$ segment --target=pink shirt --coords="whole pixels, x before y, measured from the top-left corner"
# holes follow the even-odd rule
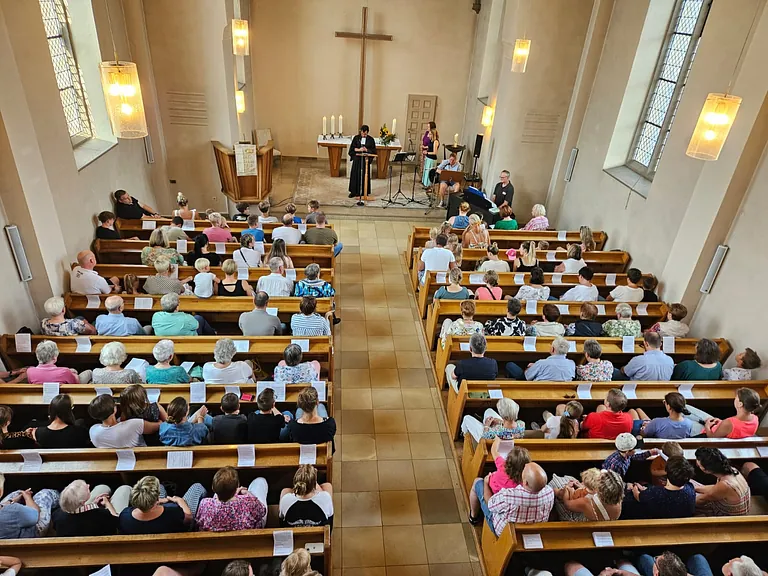
[[[757,417],[753,414],[751,416],[749,421],[744,421],[740,420],[736,417],[730,417],[726,419],[732,423],[732,431],[725,437],[732,439],[738,439],[750,437],[755,435],[757,431],[759,422]],[[714,426],[711,428],[713,433],[720,427],[718,426]]]
[[[227,242],[232,236],[231,231],[228,229],[216,227],[208,227],[203,232],[208,238],[210,242]]]
[[[494,495],[495,494],[504,488],[513,488],[519,485],[518,483],[510,478],[505,471],[505,458],[499,457],[495,460],[497,471],[490,474],[489,485]]]
[[[32,384],[55,383],[78,384],[80,379],[72,373],[67,367],[58,367],[52,364],[46,364],[28,368],[27,373],[28,382]]]
[[[493,287],[492,290],[493,296],[486,286],[483,286],[478,288],[475,292],[475,299],[480,300],[502,300],[502,287]]]

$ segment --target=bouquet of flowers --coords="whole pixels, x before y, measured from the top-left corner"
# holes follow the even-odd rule
[[[380,137],[382,145],[387,145],[393,142],[397,138],[396,134],[390,132],[386,124],[383,124],[380,130]]]

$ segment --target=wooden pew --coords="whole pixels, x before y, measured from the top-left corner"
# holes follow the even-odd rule
[[[431,271],[425,275],[425,283],[420,287],[417,298],[419,311],[422,319],[426,316],[428,306],[433,300],[435,292],[442,286],[448,286],[447,273],[442,273]],[[561,274],[560,283],[555,283],[555,274],[547,272],[544,276],[544,285],[549,287],[551,296],[558,297],[574,286],[578,285],[578,274]],[[509,273],[499,273],[499,285],[502,289],[504,295],[516,295],[521,285],[530,283],[530,273]],[[595,274],[591,282],[598,288],[599,295],[606,297],[614,287],[627,285],[627,274],[616,274],[615,283],[608,285],[607,274]],[[481,272],[464,272],[461,284],[474,292],[483,285]],[[438,282],[438,275],[442,281]],[[445,274],[445,280],[441,274]]]
[[[117,219],[117,226],[124,237],[128,237],[137,236],[143,239],[148,239],[153,229],[144,229],[144,222],[152,221],[156,222],[155,227],[159,227],[170,225],[171,221],[171,217],[161,217],[159,218],[144,218],[140,220],[131,220]],[[194,220],[194,230],[184,230],[189,237],[193,238],[211,226],[208,220],[199,218]],[[228,225],[233,236],[238,237],[242,231],[249,227],[247,222],[228,220]],[[275,223],[262,223],[261,227],[265,235],[266,239],[271,239],[272,231],[276,228],[282,226],[281,222]],[[333,224],[327,223],[325,227],[333,228]],[[308,229],[316,226],[313,224],[307,224]]]
[[[99,353],[104,344],[118,340],[125,345],[128,356],[144,358],[154,363],[152,352],[154,346],[160,339],[170,339],[174,341],[176,358],[180,362],[187,360],[198,362],[213,361],[213,349],[220,336],[176,336],[172,337],[142,336],[122,337],[118,338],[107,336],[89,336],[92,346],[89,352],[76,353],[77,344],[74,337],[52,337],[33,335],[31,339],[32,352],[17,352],[14,335],[5,334],[0,341],[0,353],[6,366],[13,368],[38,365],[34,352],[38,343],[44,340],[53,340],[58,346],[60,355],[57,365],[81,369],[99,367]],[[249,342],[249,350],[245,352],[238,352],[234,360],[257,359],[268,373],[282,358],[284,350],[294,338],[290,336],[273,336],[271,337],[230,337],[234,340],[245,340]],[[334,372],[333,348],[332,339],[326,336],[299,338],[309,341],[309,351],[303,354],[303,361],[318,360],[321,365],[321,379],[330,380]]]
[[[253,298],[246,296],[239,297],[215,296],[207,299],[194,296],[180,296],[180,310],[190,314],[202,314],[216,329],[219,334],[242,335],[238,325],[239,318],[242,313],[254,310]],[[143,324],[150,324],[154,313],[162,310],[160,303],[162,297],[158,295],[135,295],[121,294],[124,300],[126,314],[137,319]],[[98,308],[88,306],[88,296],[68,293],[65,296],[65,305],[72,315],[82,316],[93,323],[97,315],[108,314],[104,302],[109,295],[94,296],[100,299]],[[289,325],[292,315],[300,312],[299,307],[302,299],[298,297],[274,297],[269,300],[268,306],[278,308],[278,315],[281,321]],[[332,298],[318,298],[317,303],[317,313],[324,314],[332,310]],[[135,298],[152,298],[152,309],[135,309]]]
[[[568,244],[581,243],[580,231],[567,231],[565,240],[559,240],[560,231],[551,231],[495,230],[489,230],[491,241],[497,243],[500,249],[518,248],[522,242],[531,240],[540,241],[544,240],[549,242],[550,249],[567,248]],[[406,256],[408,267],[412,266],[415,249],[424,247],[429,239],[430,227],[414,227],[409,235]],[[608,235],[601,231],[593,231],[593,237],[596,243],[597,250],[603,250]],[[452,229],[452,232],[461,238],[465,229]]]
[[[142,286],[147,277],[156,275],[155,267],[136,264],[96,264],[95,271],[104,278],[117,277],[121,279],[127,274],[136,275]],[[248,281],[255,289],[260,278],[271,273],[268,267],[249,268]],[[327,281],[335,288],[335,271],[331,268],[321,268],[320,278]],[[192,266],[182,266],[177,268],[179,280],[197,274],[197,270]],[[220,266],[209,268],[218,278],[223,279],[225,275]],[[303,269],[296,269],[296,282],[306,278]]]
[[[605,522],[551,522],[535,524],[515,524],[506,526],[498,538],[484,522],[481,543],[486,576],[503,576],[514,553],[525,551],[523,536],[534,534],[540,535],[544,552],[595,550],[593,532],[611,532],[616,551],[630,548],[693,545],[707,545],[725,543],[766,541],[768,537],[768,515],[755,516],[689,518],[681,519],[629,520]],[[578,559],[578,552],[572,556]]]
[[[278,528],[222,532],[194,532],[158,535],[79,537],[66,538],[62,537],[4,540],[2,546],[4,554],[20,558],[25,568],[100,567],[107,565],[171,564],[189,562],[273,557],[274,533]],[[324,569],[323,574],[332,574],[332,546],[330,527],[293,528],[294,549],[302,548],[311,543],[322,543],[322,553],[314,553],[312,557],[322,558]]]
[[[487,408],[495,407],[498,399],[484,398],[471,398],[469,394],[486,393],[493,389],[500,390],[503,396],[513,399],[522,406],[537,406],[553,408],[557,403],[564,403],[577,397],[577,385],[586,383],[581,381],[563,382],[500,380],[492,381],[470,381],[464,380],[460,383],[458,393],[452,386],[448,386],[448,397],[446,410],[448,432],[454,440],[458,438],[461,421],[467,411],[483,411]],[[693,385],[692,393],[696,404],[724,403],[730,404],[739,388],[746,387],[753,388],[764,400],[768,395],[768,380],[759,381],[708,381],[684,382]],[[657,381],[637,381],[635,392],[636,398],[627,400],[631,408],[651,401],[655,403],[662,400],[667,393],[677,391],[680,382]],[[620,388],[629,382],[615,381],[591,383],[591,399],[579,399],[584,405],[591,406],[602,402],[610,389]]]
[[[486,356],[496,359],[499,363],[500,372],[504,370],[503,364],[509,361],[520,362],[533,362],[549,355],[553,337],[537,337],[536,342],[536,351],[524,351],[524,337],[492,336],[487,338]],[[452,336],[448,335],[445,346],[438,342],[436,357],[434,364],[438,388],[445,386],[445,369],[448,364],[470,357],[470,352],[461,350],[461,344],[468,344],[470,336]],[[602,358],[610,360],[617,366],[622,366],[633,357],[645,352],[640,346],[642,338],[635,339],[635,350],[631,353],[622,352],[622,338],[595,338],[602,346]],[[698,340],[694,338],[675,338],[675,353],[668,354],[677,362],[693,358],[695,354],[695,347]],[[583,342],[589,338],[577,337],[568,337],[567,340],[575,342],[576,351],[568,354],[571,359],[580,360],[583,354]],[[721,362],[725,361],[733,350],[730,344],[726,339],[713,339],[719,346],[721,353]]]
[[[147,240],[99,240],[94,241],[94,251],[99,262],[111,264],[141,264],[141,252],[143,248],[149,245]],[[302,268],[311,263],[317,263],[323,268],[335,268],[335,257],[333,253],[333,246],[327,245],[300,244],[287,246],[287,254],[293,261],[295,267]],[[240,248],[240,243],[222,243],[225,249],[225,253],[220,255],[224,259],[231,258],[234,251]],[[267,257],[271,248],[271,244],[264,244],[264,250]],[[188,245],[190,251],[193,246]],[[191,267],[194,263],[187,263]],[[176,247],[175,242],[171,246]],[[215,250],[211,248],[211,253]],[[185,252],[182,257],[186,256]]]
[[[434,350],[441,331],[443,322],[447,319],[461,319],[460,300],[439,299],[434,301],[428,308],[424,331],[428,348]],[[559,320],[562,324],[570,324],[580,319],[580,309],[582,302],[561,302],[539,300],[536,305],[536,314],[528,314],[524,304],[517,317],[529,324],[534,320],[541,320],[544,306],[550,304],[559,306],[561,313]],[[633,318],[639,320],[645,330],[657,322],[666,318],[667,308],[663,302],[655,303],[631,303],[633,311]],[[475,320],[484,323],[488,320],[505,317],[507,313],[507,304],[506,300],[492,301],[479,301],[475,301],[476,308]],[[616,319],[616,307],[618,303],[606,301],[593,303],[598,307],[598,315],[596,321],[603,323],[612,319]],[[638,304],[645,307],[646,313],[642,314],[637,313]]]

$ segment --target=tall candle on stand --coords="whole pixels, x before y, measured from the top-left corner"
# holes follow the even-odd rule
[[[343,116],[341,115],[339,115],[339,134],[342,135],[343,133]]]
[[[323,116],[322,121],[322,127],[323,125],[322,132],[322,133],[324,137],[327,133],[327,117],[325,116]]]
[[[331,134],[335,134],[335,117],[333,114],[331,117]]]
[[[457,132],[454,136],[454,145],[457,146],[458,146],[458,143],[459,135]]]
[[[393,119],[392,124],[392,128],[391,132],[394,134],[396,134],[396,119]]]

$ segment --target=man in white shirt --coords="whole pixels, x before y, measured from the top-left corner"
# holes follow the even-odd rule
[[[150,422],[140,419],[132,419],[118,422],[116,418],[116,407],[113,397],[108,395],[99,395],[89,403],[88,412],[91,417],[101,422],[91,427],[89,433],[92,444],[97,448],[105,448],[120,449],[146,446],[143,434],[156,434],[159,430],[160,422]]]
[[[293,281],[283,276],[284,268],[282,258],[274,257],[269,262],[270,274],[267,276],[262,276],[257,283],[257,290],[265,292],[271,297],[285,297],[290,296],[293,290]]]
[[[120,291],[120,281],[118,277],[109,278],[109,282],[98,274],[94,269],[97,262],[94,253],[89,250],[79,252],[77,256],[79,265],[72,269],[70,275],[70,289],[73,293],[89,295],[102,294],[107,294]]]
[[[282,219],[283,225],[272,230],[272,240],[280,239],[284,240],[286,245],[297,245],[301,242],[302,234],[298,229],[293,226],[293,215],[287,212]]]
[[[419,264],[419,277],[420,283],[423,283],[426,272],[433,271],[444,272],[456,267],[455,257],[451,251],[445,248],[447,244],[447,236],[443,234],[439,234],[435,241],[436,245],[434,248],[430,248],[423,250]]]
[[[606,300],[620,302],[642,302],[644,295],[643,287],[639,285],[642,281],[642,274],[640,270],[636,268],[630,268],[627,274],[627,286],[616,286],[610,293]]]
[[[570,301],[593,302],[598,300],[598,288],[591,283],[594,273],[591,268],[584,266],[579,270],[578,285],[570,289],[560,297],[560,301]]]

